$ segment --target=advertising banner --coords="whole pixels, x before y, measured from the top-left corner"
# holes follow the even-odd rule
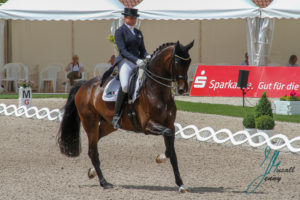
[[[266,91],[268,97],[272,97],[276,98],[280,97],[284,95],[289,95],[291,91],[295,90],[295,92],[300,94],[300,67],[275,67],[265,66],[267,67],[259,66],[212,66],[202,65],[197,68],[192,86],[190,92],[190,96],[212,96],[235,97],[242,97],[242,90],[237,86],[238,82],[239,70],[245,70],[249,71],[248,83],[246,91],[246,97],[260,97],[262,93]]]

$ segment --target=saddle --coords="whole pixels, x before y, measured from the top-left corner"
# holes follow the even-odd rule
[[[139,94],[139,92],[143,82],[142,80],[141,84],[138,78],[139,72],[139,68],[136,68],[130,77],[129,82],[129,86],[127,98],[127,102],[125,99],[125,101],[127,104],[127,114],[134,128],[135,133],[136,132],[141,131],[140,123],[139,123],[133,103],[134,103],[137,98],[138,100]],[[104,90],[102,97],[103,101],[110,102],[115,102],[117,99],[118,92],[121,86],[118,76],[115,76],[114,78],[109,81]],[[144,80],[144,78],[141,79]]]
[[[103,101],[110,102],[114,102],[116,101],[118,92],[121,86],[118,76],[115,76],[114,78],[109,81],[104,90],[102,97]],[[141,87],[142,83],[139,82],[138,77],[138,68],[135,68],[129,80],[128,99],[128,103],[132,105],[139,96],[140,85]]]

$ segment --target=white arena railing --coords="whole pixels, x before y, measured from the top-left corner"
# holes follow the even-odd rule
[[[241,145],[248,142],[249,145],[253,147],[258,147],[262,146],[267,145],[272,149],[276,150],[280,150],[286,148],[290,151],[295,153],[300,151],[300,136],[294,138],[289,141],[288,137],[282,134],[278,134],[270,137],[265,133],[261,132],[251,135],[246,131],[244,130],[233,133],[228,129],[222,129],[218,131],[214,131],[214,129],[210,127],[206,127],[199,130],[195,125],[189,125],[183,128],[179,123],[175,123],[176,132],[175,133],[176,137],[179,137],[185,139],[195,139],[199,141],[207,141],[211,140],[219,144],[230,142],[234,145]],[[44,119],[52,121],[56,120],[61,121],[63,114],[59,109],[55,109],[50,111],[48,108],[43,108],[39,109],[35,107],[26,108],[25,106],[18,107],[15,105],[11,105],[7,106],[4,104],[0,104],[0,115],[20,117],[30,118],[37,119]],[[261,136],[264,138],[263,142],[253,142],[253,138],[258,137]],[[299,148],[293,147],[292,143],[296,142],[299,141]],[[272,141],[276,141],[278,142],[274,145]],[[217,136],[220,135],[220,137]]]
[[[51,111],[47,108],[38,109],[38,108],[33,106],[29,108],[25,107],[27,106],[22,106],[18,107],[15,105],[11,105],[7,106],[4,104],[0,104],[0,114],[3,114],[7,116],[12,116],[29,118],[44,119],[51,120],[49,121],[57,120],[61,121],[63,113],[58,109],[55,109]]]

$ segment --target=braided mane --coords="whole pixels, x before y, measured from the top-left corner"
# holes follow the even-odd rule
[[[152,57],[156,55],[154,54],[156,54],[161,51],[161,50],[166,48],[167,47],[172,46],[170,45],[174,45],[177,43],[169,42],[167,43],[165,43],[161,45],[155,50],[151,56]]]

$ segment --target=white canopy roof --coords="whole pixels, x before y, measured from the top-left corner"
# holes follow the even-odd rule
[[[111,19],[115,19],[119,18],[124,6],[119,0],[9,0],[0,7],[0,18],[4,19],[23,20],[94,20]]]
[[[135,8],[139,9],[140,19],[173,20],[191,20],[214,19],[246,18],[250,17],[251,18],[260,16],[260,8],[250,0],[144,0]]]
[[[265,18],[296,18],[294,19],[300,18],[300,0],[273,0],[269,6],[265,8],[262,9],[262,17]]]

